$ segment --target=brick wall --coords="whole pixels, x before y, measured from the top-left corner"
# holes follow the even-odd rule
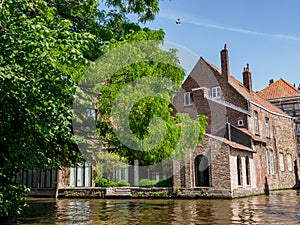
[[[173,188],[197,188],[195,181],[195,160],[197,156],[202,155],[207,156],[209,163],[209,189],[210,193],[218,192],[218,194],[223,193],[224,196],[231,196],[231,178],[229,162],[229,154],[230,150],[229,146],[211,138],[205,138],[202,144],[191,150],[187,152],[183,162],[174,161],[173,167],[174,171],[173,180]]]

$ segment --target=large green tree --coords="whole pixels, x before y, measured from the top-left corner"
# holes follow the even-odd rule
[[[99,3],[95,0],[0,0],[0,7],[0,100],[1,104],[0,109],[0,217],[20,211],[22,203],[24,187],[14,183],[13,178],[15,173],[23,169],[40,168],[42,169],[73,165],[83,160],[72,133],[72,103],[76,85],[91,61],[102,55],[106,48],[106,43],[112,40],[117,41],[124,37],[132,29],[140,29],[138,25],[130,23],[126,17],[127,13],[136,13],[141,21],[153,18],[158,9],[158,0],[122,1],[116,0],[102,2],[107,5],[108,10],[98,10]]]
[[[21,197],[18,192],[24,188],[13,183],[12,179],[15,173],[22,169],[47,168],[57,168],[61,166],[68,166],[80,161],[81,157],[72,134],[71,117],[72,119],[71,108],[75,91],[73,78],[78,77],[88,64],[88,60],[84,58],[83,54],[94,38],[88,33],[71,32],[72,23],[60,17],[55,8],[51,7],[44,1],[10,1],[2,2],[1,8],[0,51],[0,78],[1,82],[0,93],[1,105],[0,112],[1,116],[0,129],[0,184],[0,215],[6,215],[19,209],[18,201]]]
[[[134,160],[138,160],[140,165],[152,165],[160,162],[170,157],[175,157],[181,159],[184,155],[186,150],[198,144],[202,139],[205,131],[206,121],[205,117],[199,116],[196,120],[192,121],[188,115],[178,113],[176,117],[172,117],[172,109],[170,106],[176,93],[180,90],[181,82],[184,78],[186,72],[179,66],[179,60],[176,56],[176,50],[162,51],[158,45],[163,43],[164,34],[162,30],[154,31],[147,29],[143,29],[129,34],[121,41],[113,43],[109,43],[110,52],[107,53],[107,58],[99,61],[91,73],[100,74],[93,80],[99,79],[103,82],[100,86],[97,105],[98,113],[99,117],[97,125],[100,138],[107,149],[111,152],[117,153],[122,157],[126,158],[129,164],[133,164]],[[109,77],[104,77],[109,73]]]

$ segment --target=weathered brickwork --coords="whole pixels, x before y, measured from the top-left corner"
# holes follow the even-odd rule
[[[229,67],[228,57],[228,51],[224,48],[221,52],[221,70],[200,58],[191,73],[183,84],[181,92],[174,98],[174,104],[175,112],[188,113],[192,119],[201,114],[208,116],[208,124],[206,132],[212,135],[206,137],[202,144],[187,153],[183,162],[174,164],[174,187],[178,188],[197,189],[201,185],[197,179],[204,179],[209,173],[209,182],[204,184],[207,188],[207,192],[213,195],[219,190],[219,194],[234,197],[267,192],[274,189],[291,188],[296,184],[296,177],[297,167],[295,170],[296,156],[294,130],[292,118],[286,114],[258,96],[252,89],[252,76],[248,64],[243,73],[243,84],[239,82],[229,75]],[[209,162],[208,171],[201,173],[195,171],[202,166],[197,164],[199,156],[205,156]],[[185,104],[188,100],[184,100],[188,91],[190,98],[189,104]],[[214,87],[220,87],[217,91]]]
[[[184,162],[175,162],[174,167],[175,168],[173,177],[174,183],[174,188],[186,188],[188,189],[197,188],[195,174],[195,160],[197,156],[202,155],[208,158],[209,164],[208,168],[209,172],[209,181],[207,186],[210,189],[207,189],[208,193],[212,195],[231,196],[231,177],[229,165],[229,161],[230,147],[223,143],[219,141],[212,138],[206,137],[202,144],[191,150],[187,152],[185,157]],[[184,180],[184,183],[180,182]]]

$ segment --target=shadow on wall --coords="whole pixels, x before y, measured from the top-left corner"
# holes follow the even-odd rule
[[[265,177],[265,184],[264,193],[267,195],[269,195],[269,187],[267,177]]]
[[[297,160],[294,161],[294,165],[295,179],[295,184],[293,188],[295,188],[300,189],[300,184],[298,172],[298,165]]]

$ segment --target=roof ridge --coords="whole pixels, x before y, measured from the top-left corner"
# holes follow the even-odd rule
[[[285,113],[281,110],[274,106],[272,104],[262,97],[257,93],[253,91],[250,94],[249,92],[245,86],[244,87],[243,83],[238,80],[233,76],[232,76],[229,74],[228,84],[234,88],[238,92],[247,100],[250,99],[252,99],[251,95],[255,97],[261,99],[259,100],[264,102],[262,103],[271,111],[275,113],[279,113],[280,110],[280,114],[284,115]],[[221,70],[213,64],[209,62],[206,60],[201,56],[200,59],[204,61],[210,68],[218,72],[219,73],[221,73]],[[237,90],[234,84],[235,82],[237,86],[238,84],[242,90]],[[248,93],[246,97],[244,93]],[[256,102],[255,98],[254,100],[253,98],[254,102]]]
[[[276,81],[270,84],[263,89],[258,92],[259,95],[265,99],[288,98],[286,97],[296,96],[300,97],[300,91],[290,83],[282,78],[281,78]]]
[[[204,61],[207,65],[217,72],[220,73],[221,73],[221,69],[216,66],[205,59],[204,57],[200,56],[200,59]]]
[[[251,101],[252,100],[258,104],[261,104],[256,100],[262,101],[262,102],[266,108],[275,113],[279,113],[283,115],[285,114],[284,112],[273,105],[268,101],[261,96],[259,95],[261,94],[257,93],[254,91],[249,92],[245,86],[233,76],[230,76],[230,80],[228,80],[230,85],[247,100],[248,97]],[[234,82],[242,88],[244,90],[239,90],[235,87]],[[243,95],[247,94],[246,95],[246,96]],[[257,99],[254,98],[259,98]],[[254,97],[251,97],[252,96]]]
[[[278,81],[280,80],[287,84],[289,86],[293,89],[300,94],[300,91],[295,87],[293,86],[295,85],[293,85],[282,78],[281,77]]]

